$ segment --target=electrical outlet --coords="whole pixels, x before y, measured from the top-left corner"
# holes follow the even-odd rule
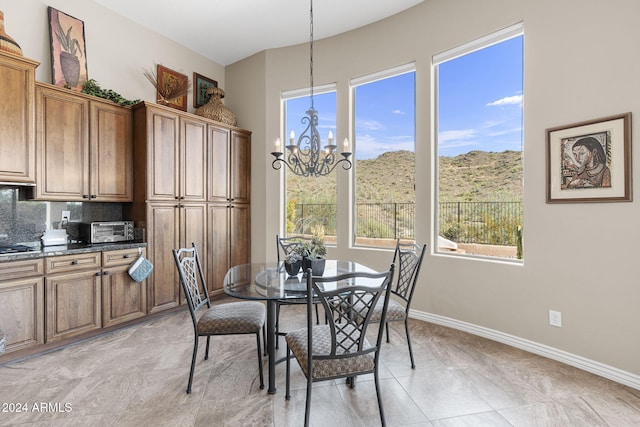
[[[63,210],[61,213],[61,222],[68,222],[70,218],[70,211],[68,210]]]
[[[552,326],[558,327],[562,327],[562,317],[561,312],[552,310],[549,310],[549,324]]]

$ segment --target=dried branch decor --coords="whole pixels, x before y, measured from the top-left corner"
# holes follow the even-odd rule
[[[181,107],[182,99],[185,99],[184,106],[186,108],[186,97],[190,91],[191,87],[191,82],[187,76],[176,72],[165,67],[160,64],[154,64],[157,71],[149,70],[143,70],[143,74],[157,90],[158,102],[169,104]]]

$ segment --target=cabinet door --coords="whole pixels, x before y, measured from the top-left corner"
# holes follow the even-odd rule
[[[37,150],[38,174],[35,199],[74,201],[89,200],[89,123],[89,103],[87,99],[67,94],[58,89],[36,86]]]
[[[179,115],[162,110],[147,108],[147,164],[149,169],[147,178],[147,199],[152,200],[177,200],[179,193]]]
[[[208,273],[208,285],[210,296],[222,294],[223,283],[224,277],[229,269],[230,257],[229,228],[229,204],[215,204],[211,203],[208,208]]]
[[[108,327],[141,317],[145,316],[147,311],[146,298],[146,280],[139,282],[134,281],[128,274],[129,264],[102,269],[102,303],[103,327]]]
[[[78,335],[101,328],[101,289],[100,270],[86,270],[88,271],[74,272],[48,276],[45,280],[47,305],[46,310],[46,342],[53,342]]]
[[[3,282],[0,282],[0,327],[6,335],[6,349],[7,353],[39,345],[44,343],[44,317],[43,306],[44,298],[43,277],[41,276]]]
[[[133,151],[132,118],[131,110],[115,105],[92,101],[90,105],[91,139],[91,186],[90,197],[98,201],[126,202],[132,201],[133,195],[132,161]]]
[[[229,238],[230,246],[230,267],[241,264],[249,263],[251,247],[250,240],[250,209],[248,204],[241,204],[239,205],[234,205],[230,207],[230,234]]]
[[[0,54],[0,107],[0,181],[26,183],[35,183],[35,131],[33,111],[34,99],[34,79],[36,63],[22,58],[15,58],[10,55]]]
[[[209,125],[208,142],[208,200],[214,202],[226,202],[230,201],[230,180],[229,176],[230,142],[230,131],[225,128]]]
[[[250,173],[251,167],[250,140],[250,133],[234,130],[231,133],[231,158],[230,162],[231,174],[230,178],[231,180],[231,201],[235,203],[248,203],[250,199]]]
[[[151,285],[148,290],[148,304],[150,313],[164,310],[179,305],[179,281],[172,252],[179,244],[179,210],[176,203],[149,203],[147,207],[147,226],[148,250],[149,258],[154,267],[148,281]]]
[[[206,192],[207,174],[207,126],[205,122],[190,118],[182,117],[180,120],[180,153],[181,157],[180,166],[180,188],[179,199],[182,201],[205,201],[207,196]]]

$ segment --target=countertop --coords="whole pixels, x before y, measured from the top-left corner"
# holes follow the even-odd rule
[[[131,241],[128,242],[92,244],[78,243],[64,245],[48,246],[41,247],[40,250],[34,251],[0,255],[0,262],[4,262],[27,259],[41,258],[53,256],[68,255],[80,253],[98,252],[116,250],[146,247],[148,243],[140,241]]]

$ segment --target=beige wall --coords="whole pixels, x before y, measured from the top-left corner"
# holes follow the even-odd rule
[[[338,83],[338,141],[349,126],[348,79],[416,61],[417,103],[416,167],[417,241],[432,243],[432,159],[431,56],[522,21],[525,29],[525,102],[524,106],[525,180],[524,265],[484,261],[431,254],[426,257],[414,307],[418,310],[528,340],[640,376],[640,340],[636,337],[640,318],[640,286],[637,282],[638,251],[636,242],[640,239],[639,203],[545,204],[545,128],[632,111],[634,134],[640,117],[640,86],[637,81],[640,70],[640,55],[636,55],[640,29],[636,22],[640,9],[637,0],[535,0],[426,0],[422,4],[396,16],[358,30],[316,42],[314,49],[315,84]],[[227,70],[246,71],[242,77],[264,81],[266,100],[247,93],[232,102],[237,105],[265,102],[264,128],[253,128],[253,193],[266,203],[254,204],[253,215],[262,216],[252,229],[254,259],[275,259],[273,237],[279,230],[278,214],[282,205],[280,176],[269,167],[274,138],[280,134],[279,92],[308,86],[308,46],[302,45],[268,51],[259,59],[263,65],[256,68],[255,57],[235,64]],[[350,174],[338,171],[339,189],[339,242],[329,255],[347,257],[382,269],[388,266],[392,253],[349,247],[349,208]],[[562,311],[563,328],[548,326],[549,309]],[[638,152],[633,152],[633,163],[638,164]],[[228,90],[235,93],[235,84],[244,84],[236,81]]]
[[[88,74],[90,79],[95,79],[103,89],[112,89],[128,99],[140,99],[155,102],[156,98],[155,88],[143,75],[143,69],[154,69],[154,63],[160,63],[169,68],[187,75],[191,80],[194,71],[218,81],[220,87],[225,88],[224,67],[198,54],[134,23],[91,1],[67,0],[0,0],[0,8],[5,14],[5,31],[21,45],[25,57],[39,61],[41,65],[36,69],[36,80],[51,83],[50,45],[47,7],[51,6],[84,22]],[[188,111],[194,111],[191,93],[188,98]]]

